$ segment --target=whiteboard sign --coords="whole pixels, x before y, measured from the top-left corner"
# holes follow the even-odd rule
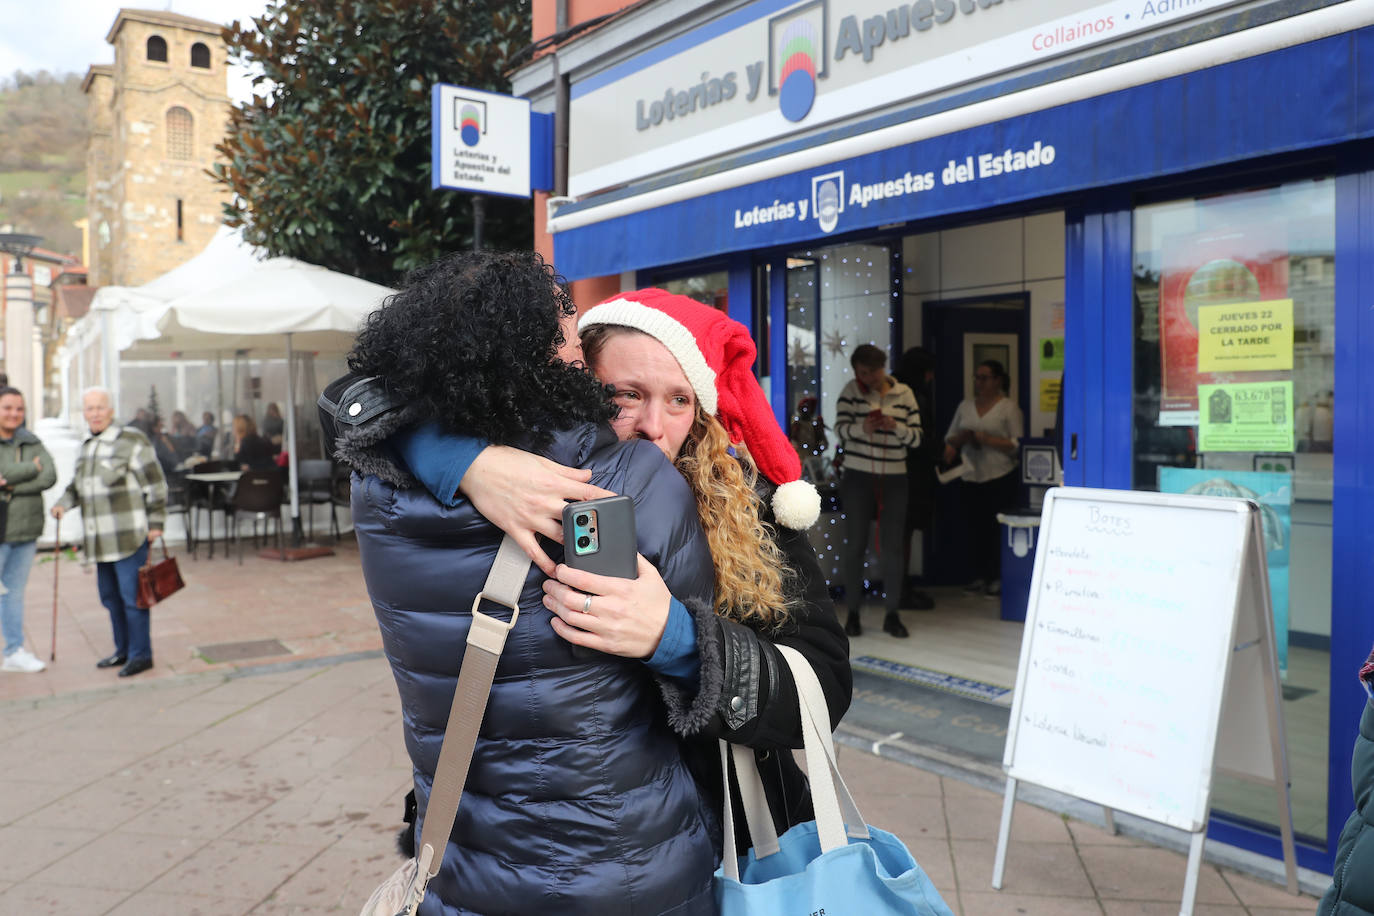
[[[436,84],[432,89],[431,103],[432,157],[432,187],[508,196],[529,197],[531,193],[531,110],[529,100],[447,84]]]
[[[1232,650],[1238,591],[1245,563],[1253,510],[1246,501],[1095,490],[1050,490],[1045,503],[1004,762],[1008,775],[1192,832],[1206,823],[1220,712]]]
[[[1001,890],[1018,780],[1025,780],[1102,805],[1109,830],[1115,831],[1112,810],[1124,811],[1192,833],[1180,913],[1191,916],[1197,891],[1214,771],[1224,770],[1270,786],[1275,793],[1289,893],[1298,891],[1281,699],[1264,541],[1258,506],[1250,500],[1059,487],[1046,493],[1004,761],[1008,778],[991,885]]]

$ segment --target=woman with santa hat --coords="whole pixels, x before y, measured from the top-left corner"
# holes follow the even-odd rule
[[[754,747],[779,832],[813,817],[806,781],[787,748],[802,746],[795,685],[775,646],[788,645],[805,655],[821,682],[834,728],[848,708],[853,684],[847,646],[815,554],[805,531],[819,517],[819,496],[811,484],[801,480],[801,462],[773,414],[754,375],[755,346],[747,328],[718,309],[663,290],[647,289],[619,295],[585,312],[579,322],[586,363],[611,390],[620,413],[611,423],[621,439],[644,438],[659,446],[689,482],[710,547],[717,581],[714,608],[689,607],[694,633],[685,633],[686,615],[669,613],[657,652],[670,640],[697,646],[686,662],[700,671],[695,695],[665,690],[671,724],[693,740],[686,743],[689,763],[715,804],[722,800],[715,738]],[[557,577],[544,583],[549,605],[566,625],[559,632],[571,641],[619,623],[617,617],[656,620],[651,608],[634,605],[635,589],[624,580],[595,576],[560,565]],[[588,619],[578,614],[584,593],[596,594],[592,608],[601,617]]]

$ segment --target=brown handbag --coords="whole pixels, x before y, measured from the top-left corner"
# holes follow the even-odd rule
[[[185,584],[179,570],[177,560],[168,554],[164,540],[159,538],[164,556],[163,560],[154,562],[151,560],[138,570],[138,590],[136,602],[137,606],[146,609],[165,599],[183,588]]]

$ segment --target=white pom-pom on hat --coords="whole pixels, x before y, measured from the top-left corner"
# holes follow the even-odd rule
[[[819,516],[821,507],[820,495],[812,483],[800,479],[783,484],[777,488],[772,499],[773,512],[777,521],[785,527],[796,530],[807,529],[816,522]]]

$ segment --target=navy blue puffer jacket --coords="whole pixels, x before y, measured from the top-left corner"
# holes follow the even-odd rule
[[[1374,912],[1374,698],[1365,704],[1351,766],[1352,783],[1356,805],[1340,835],[1333,870],[1333,883],[1320,902],[1317,912],[1318,916],[1371,916]],[[1374,662],[1374,652],[1369,658]]]
[[[421,913],[430,916],[461,914],[691,914],[715,912],[710,879],[716,863],[711,833],[715,822],[682,758],[651,673],[641,661],[576,650],[555,633],[542,602],[542,573],[532,565],[520,603],[520,615],[502,654],[454,829],[440,873],[432,881]],[[490,568],[502,535],[466,503],[448,510],[419,488],[399,489],[374,476],[354,478],[352,505],[366,582],[402,701],[406,744],[412,760],[421,823],[426,808],[470,621],[470,607]],[[659,569],[674,595],[711,602],[712,561],[687,484],[653,445],[642,441],[619,443],[608,427],[585,426],[558,434],[546,456],[563,464],[593,469],[592,483],[634,499],[640,552]]]

